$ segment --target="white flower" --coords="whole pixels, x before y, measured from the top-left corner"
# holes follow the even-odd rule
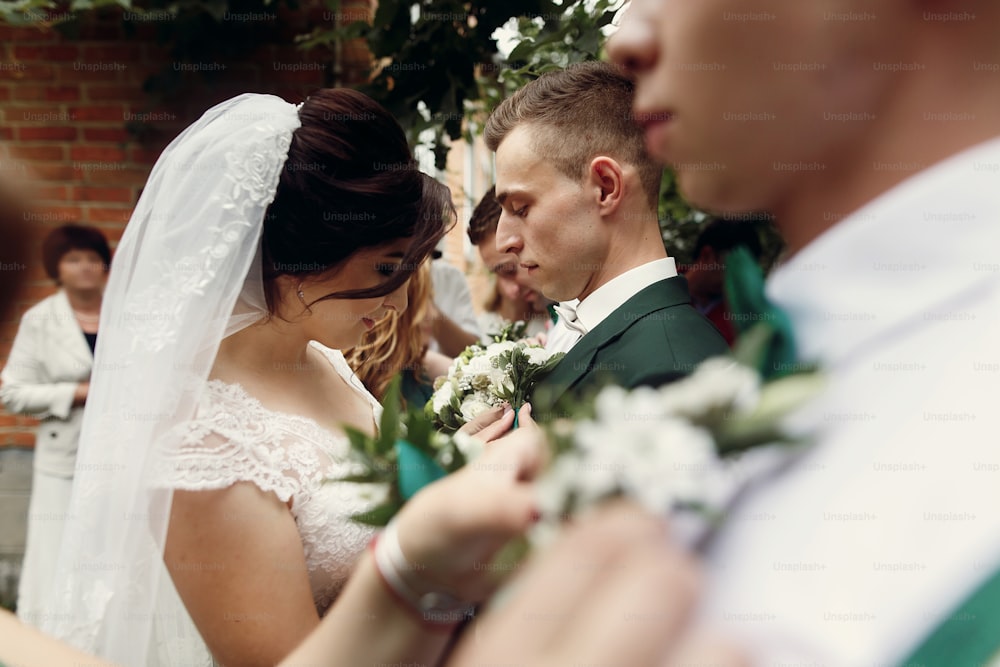
[[[553,355],[543,347],[531,346],[525,346],[524,352],[530,363],[535,366],[541,366]]]
[[[666,515],[680,503],[710,503],[710,479],[716,474],[719,464],[710,432],[664,411],[659,391],[645,388],[629,392],[619,387],[607,387],[599,394],[596,401],[596,420],[577,422],[573,436],[574,449],[560,456],[538,482],[539,509],[544,513],[562,512],[572,498],[572,512],[579,512],[613,495],[622,494],[639,503],[651,512]]]
[[[505,341],[503,342],[490,344],[486,349],[485,355],[491,363],[498,361],[500,357],[506,353],[508,353],[514,349],[523,345],[514,341]]]
[[[454,433],[453,440],[455,446],[462,454],[465,458],[467,462],[472,462],[481,456],[485,449],[485,443],[479,439],[460,431]]]
[[[456,357],[452,362],[445,376],[449,378],[456,377],[460,377],[465,371],[466,363],[467,362],[460,357]]]
[[[492,406],[485,396],[477,392],[466,397],[461,404],[460,411],[463,418],[466,422],[473,420],[477,416],[490,409]]]
[[[623,447],[623,468],[627,471],[622,480],[625,492],[651,512],[666,513],[679,502],[706,502],[707,479],[711,476],[718,465],[712,438],[707,431],[680,420],[661,420],[645,434],[646,438],[634,447]]]
[[[488,358],[484,353],[470,358],[462,370],[464,376],[475,376],[488,375],[493,369]]]
[[[532,374],[515,373],[510,357],[518,351],[523,351],[528,360],[533,359],[538,363],[543,363],[551,356],[541,348],[530,348],[523,342],[505,341],[485,346],[471,346],[455,359],[448,371],[447,380],[452,385],[447,394],[441,393],[442,379],[438,379],[435,383],[438,388],[432,398],[431,409],[440,418],[442,412],[447,406],[458,407],[455,420],[449,416],[449,422],[452,427],[455,421],[468,421],[486,409],[499,405],[505,400],[511,400],[527,391],[532,380]],[[516,365],[525,365],[523,360]]]
[[[454,396],[454,386],[453,382],[446,380],[434,393],[432,397],[432,406],[433,410],[436,414],[440,414],[445,408],[450,405]]]
[[[491,358],[484,354],[472,357],[467,366],[463,369],[465,377],[481,378],[488,383],[494,383],[496,379],[504,374],[503,369],[499,368],[493,364]]]
[[[604,387],[595,400],[595,410],[596,416],[599,421],[611,424],[618,424],[629,429],[641,426],[664,416],[666,412],[663,407],[660,393],[654,389],[646,387],[640,387],[629,392],[618,386]]]
[[[575,487],[577,468],[580,459],[573,453],[566,453],[555,460],[537,481],[535,485],[535,493],[539,511],[544,517],[557,518],[564,508],[566,500],[569,494]]]
[[[468,381],[469,386],[477,390],[498,393],[497,389],[502,386],[507,378],[506,370],[494,365],[491,360],[485,353],[472,358],[464,370],[463,380]]]
[[[491,379],[491,382],[488,386],[488,390],[494,395],[510,395],[514,389],[514,383],[510,377],[505,373],[501,372],[496,376]]]
[[[611,433],[601,425],[592,423],[583,423],[578,426],[577,442],[580,446],[582,455],[577,463],[573,488],[576,493],[577,507],[585,507],[613,494],[619,490],[622,477],[626,472],[623,467],[623,460],[620,447],[630,445],[626,443],[617,443],[608,437]]]
[[[660,391],[663,409],[671,413],[693,418],[718,410],[741,412],[751,409],[757,402],[760,392],[760,377],[755,371],[724,357],[715,357],[707,360],[698,366],[691,376],[661,388]]]

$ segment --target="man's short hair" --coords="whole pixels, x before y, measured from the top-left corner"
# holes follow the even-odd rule
[[[496,234],[502,209],[495,195],[495,186],[491,186],[478,203],[472,213],[467,230],[468,238],[473,245],[478,245]]]
[[[631,108],[635,89],[634,82],[618,67],[609,63],[592,61],[574,65],[564,70],[545,73],[504,100],[490,115],[485,126],[485,139],[489,149],[495,152],[507,135],[519,125],[530,124],[541,131],[533,133],[535,152],[553,162],[558,170],[576,181],[582,178],[591,160],[602,154],[637,168],[651,207],[655,209],[659,192],[662,168],[651,159],[645,149],[643,129],[634,122]]]

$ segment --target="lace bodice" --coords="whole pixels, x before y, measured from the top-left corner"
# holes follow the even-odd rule
[[[163,455],[157,484],[183,490],[221,489],[246,480],[288,504],[302,540],[314,602],[321,616],[327,611],[346,580],[354,562],[370,540],[373,529],[350,520],[351,515],[370,509],[377,499],[371,486],[331,481],[359,471],[349,460],[349,442],[345,436],[327,431],[311,419],[268,409],[239,385],[215,380],[208,381],[193,419],[172,429],[181,442]],[[377,423],[382,408],[375,398],[363,387],[339,352],[314,343],[342,377],[369,400]]]

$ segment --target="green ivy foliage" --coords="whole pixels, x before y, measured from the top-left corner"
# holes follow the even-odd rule
[[[423,132],[431,130],[434,136],[430,144],[438,168],[443,170],[451,141],[469,136],[497,103],[513,90],[548,69],[599,57],[603,41],[600,29],[610,23],[619,0],[568,0],[560,4],[549,0],[511,0],[484,2],[453,0],[380,0],[372,24],[359,21],[343,27],[319,27],[301,39],[306,47],[325,46],[332,48],[346,39],[364,38],[374,58],[374,78],[361,89],[384,105],[400,120],[415,145]],[[498,28],[515,22],[522,41],[506,59],[501,55],[494,34]],[[330,10],[339,11],[340,0],[329,0]]]
[[[373,56],[373,78],[360,88],[390,110],[407,130],[413,146],[428,133],[437,168],[443,169],[452,141],[478,134],[491,110],[512,92],[548,70],[603,57],[604,33],[623,0],[379,0],[372,24],[360,21],[346,25],[322,24],[294,39],[303,49],[328,49],[332,61],[345,40],[364,39]],[[72,34],[76,19],[113,6],[127,11],[126,31],[137,27],[143,13],[160,17],[155,23],[157,41],[167,47],[171,58],[184,63],[238,58],[251,53],[258,44],[282,39],[268,24],[224,21],[226,13],[274,13],[281,6],[298,10],[297,0],[136,0],[4,0],[0,0],[0,21],[17,25],[48,25],[56,15],[62,31]],[[686,264],[705,215],[687,204],[678,191],[673,173],[665,170],[658,211],[664,245],[678,261]],[[153,103],[183,93],[184,76],[169,67],[147,80],[145,88]],[[780,250],[780,241],[767,221],[760,223],[767,267]],[[501,26],[514,30],[519,41],[506,58],[502,55],[494,35]],[[330,13],[340,13],[341,0],[324,0]],[[207,72],[202,76],[222,78],[219,73]]]

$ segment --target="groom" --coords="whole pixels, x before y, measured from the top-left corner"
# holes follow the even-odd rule
[[[617,66],[591,62],[543,75],[498,105],[485,125],[487,147],[496,152],[496,198],[503,207],[496,233],[496,248],[499,253],[513,253],[545,296],[559,301],[557,322],[548,335],[547,350],[568,353],[538,386],[532,399],[535,415],[545,419],[563,394],[580,394],[606,380],[627,387],[661,384],[689,373],[702,359],[727,352],[726,343],[714,326],[692,307],[686,283],[663,248],[657,217],[657,203],[662,169],[644,151],[642,131],[630,119],[634,85]]]
[[[636,75],[635,111],[653,155],[676,168],[681,190],[694,205],[718,212],[770,211],[789,246],[789,258],[769,279],[767,295],[790,316],[801,361],[817,361],[828,377],[827,391],[796,421],[815,432],[813,446],[748,490],[710,547],[701,621],[738,637],[759,665],[982,665],[1000,649],[1000,589],[981,588],[1000,568],[1000,412],[995,408],[1000,391],[1000,261],[1000,3],[944,0],[873,0],[840,2],[825,11],[803,0],[633,0],[608,53]],[[940,626],[957,633],[930,653],[916,650]],[[976,589],[994,593],[993,608],[960,608]]]

